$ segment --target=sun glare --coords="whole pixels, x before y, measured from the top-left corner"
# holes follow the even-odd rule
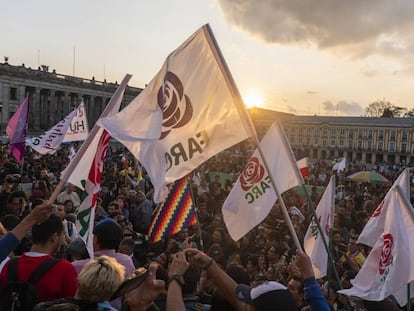
[[[247,108],[252,108],[256,107],[263,108],[264,104],[264,100],[262,96],[257,92],[250,92],[243,96],[243,100],[246,107]]]

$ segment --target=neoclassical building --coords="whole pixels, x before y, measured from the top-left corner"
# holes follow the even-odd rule
[[[276,120],[280,120],[295,153],[307,152],[311,158],[322,159],[345,157],[349,159],[367,163],[386,162],[407,164],[414,161],[414,118],[378,118],[354,117],[300,116],[256,108],[249,110],[258,133],[259,137],[263,136],[272,123]],[[30,134],[38,134],[50,128],[62,119],[79,104],[82,97],[85,103],[90,128],[94,124],[117,87],[117,83],[111,83],[59,74],[54,71],[50,72],[46,66],[37,69],[33,69],[23,66],[12,66],[6,62],[0,65],[0,125],[3,135],[9,119],[28,93],[31,97],[31,106],[29,128]],[[143,90],[139,88],[127,87],[123,101],[123,105],[127,104]]]
[[[414,118],[387,118],[353,117],[307,116],[297,116],[290,114],[284,114],[256,108],[256,111],[250,111],[260,137],[264,134],[274,120],[280,120],[293,150],[297,154],[304,152],[309,154],[310,158],[323,159],[329,159],[342,157],[364,163],[371,163],[386,162],[407,164],[414,161]]]
[[[29,132],[33,134],[40,133],[48,129],[60,121],[76,107],[80,104],[82,97],[85,104],[89,126],[92,127],[115,91],[118,85],[117,83],[111,83],[104,81],[97,81],[93,78],[89,79],[59,74],[54,71],[50,72],[47,66],[42,66],[37,69],[33,69],[23,66],[13,66],[5,62],[0,65],[0,124],[1,132],[4,133],[9,119],[14,113],[19,105],[28,94],[31,99],[29,126]],[[123,105],[128,103],[142,91],[142,89],[133,87],[127,87],[123,101]]]

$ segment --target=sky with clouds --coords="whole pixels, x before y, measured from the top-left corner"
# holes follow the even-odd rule
[[[124,0],[120,1],[94,0],[83,1],[21,0],[16,1],[1,1],[0,20],[2,35],[0,46],[0,57],[7,56],[11,65],[24,65],[36,68],[43,63],[59,73],[90,78],[94,76],[96,80],[120,81],[127,72],[133,74],[132,85],[142,87],[151,80],[163,63],[167,55],[203,24],[209,23],[242,95],[257,94],[263,97],[265,108],[305,115],[362,115],[366,106],[375,101],[385,99],[395,105],[414,109],[414,2],[410,0],[346,0],[304,0],[300,1],[284,0],[208,0],[204,1],[184,0],[154,0],[148,1]]]

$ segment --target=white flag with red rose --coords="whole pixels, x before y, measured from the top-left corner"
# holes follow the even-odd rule
[[[240,175],[225,201],[222,208],[223,218],[228,231],[233,240],[237,241],[266,218],[276,201],[277,197],[275,192],[271,184],[271,179],[266,169],[258,150],[256,150]],[[280,194],[287,190],[302,183],[302,177],[299,171],[293,154],[282,129],[276,121],[271,127],[263,138],[260,144],[261,149],[276,184],[275,186]]]
[[[357,244],[358,243],[364,244],[372,247],[384,231],[385,218],[386,212],[387,214],[386,208],[391,205],[387,202],[389,202],[392,191],[390,190],[399,185],[403,191],[408,199],[410,196],[410,169],[406,168],[400,175],[394,183],[389,191],[373,213],[358,238]]]
[[[310,256],[315,274],[316,279],[322,278],[327,275],[328,265],[328,255],[321,234],[313,217],[304,238],[304,251]],[[330,181],[321,198],[315,211],[327,245],[329,245],[329,232],[333,225],[333,220],[335,201],[335,176],[331,176]]]
[[[248,125],[249,120],[246,113],[239,113],[239,109],[245,109],[236,95],[237,91],[228,72],[224,68],[209,27],[205,25],[196,32],[168,56],[162,68],[144,90],[127,106],[115,116],[99,120],[98,124],[107,129],[111,136],[124,144],[144,166],[154,186],[154,201],[159,202],[169,193],[166,185],[188,174],[201,164],[219,152],[253,135],[250,131],[253,127]]]
[[[378,239],[355,279],[351,280],[352,288],[338,291],[342,294],[360,297],[360,298],[372,301],[380,301],[397,292],[406,290],[406,285],[414,279],[414,245],[410,240],[414,235],[414,221],[411,204],[405,196],[400,187],[393,187],[389,193],[389,200],[385,219],[384,230],[379,239]],[[404,301],[398,301],[400,305],[404,305],[406,302],[406,295]]]

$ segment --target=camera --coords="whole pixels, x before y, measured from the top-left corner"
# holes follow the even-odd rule
[[[6,178],[6,182],[13,184],[16,184],[21,182],[21,176],[18,174],[14,174]]]

